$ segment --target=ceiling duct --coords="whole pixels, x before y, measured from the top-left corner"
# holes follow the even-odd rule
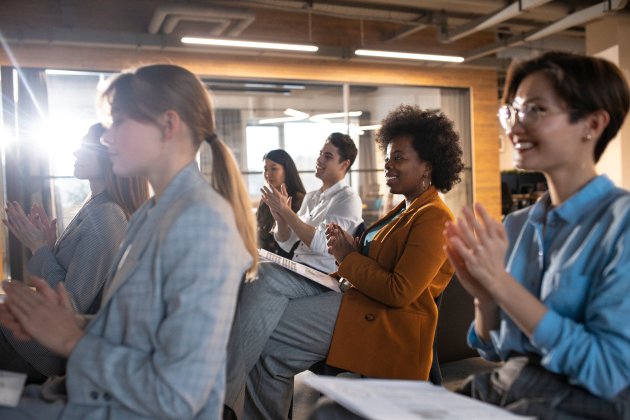
[[[472,34],[502,23],[518,16],[529,9],[541,6],[552,0],[519,0],[498,11],[479,18],[469,23],[448,31],[444,28],[438,34],[438,39],[444,43],[449,43],[457,40]]]
[[[163,33],[170,34],[181,20],[198,21],[204,21],[216,24],[211,33],[215,36],[222,35],[234,19],[238,21],[225,35],[232,37],[239,36],[255,19],[255,14],[252,10],[227,7],[208,6],[192,4],[172,3],[163,3],[157,7],[149,25],[148,32],[152,34],[157,34],[161,27]]]
[[[529,42],[537,40],[557,33],[572,27],[582,25],[586,23],[603,17],[612,12],[620,10],[624,8],[629,0],[607,0],[573,13],[547,26],[524,33],[506,38],[487,45],[476,48],[468,52],[464,55],[465,61],[469,61]]]

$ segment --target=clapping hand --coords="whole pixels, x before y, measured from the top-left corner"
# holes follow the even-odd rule
[[[448,243],[444,248],[449,260],[456,270],[458,278],[466,290],[474,297],[484,302],[493,302],[492,293],[495,285],[506,274],[505,267],[505,257],[508,246],[508,240],[505,228],[498,222],[491,218],[481,204],[476,204],[477,218],[470,208],[466,207],[463,212],[468,224],[459,219],[457,223],[447,222],[445,233]]]
[[[35,340],[52,351],[67,358],[84,334],[78,326],[69,296],[62,282],[58,286],[58,293],[54,292],[46,282],[32,275],[31,282],[37,289],[33,290],[20,282],[3,282],[3,287],[7,295],[4,303],[0,304],[0,323],[12,332],[18,340]]]
[[[47,244],[50,250],[53,250],[57,240],[57,217],[50,223],[43,207],[38,205],[39,204],[34,203],[31,208],[31,212],[28,217],[32,224],[37,227],[42,228],[46,231],[46,236]]]
[[[328,248],[328,252],[333,255],[338,263],[342,262],[348,254],[359,251],[359,239],[354,237],[342,229],[338,224],[332,222],[328,225],[326,225],[326,233]]]
[[[46,228],[41,222],[39,214],[30,217],[25,214],[19,203],[15,202],[12,203],[7,201],[7,206],[5,210],[8,219],[1,220],[25,247],[29,248],[33,254],[42,247],[48,245]]]
[[[292,201],[292,197],[289,197],[284,183],[279,191],[271,185],[261,187],[262,199],[269,207],[275,220],[284,224],[285,221],[283,216],[287,211],[292,213],[291,205]]]

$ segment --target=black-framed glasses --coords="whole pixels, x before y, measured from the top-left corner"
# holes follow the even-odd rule
[[[515,108],[511,105],[507,104],[500,107],[497,115],[503,129],[507,131],[513,128],[517,121],[527,128],[530,129],[536,128],[540,123],[542,116],[573,112],[576,110],[565,110],[558,112],[550,113],[542,109],[533,103],[526,104],[520,109]]]

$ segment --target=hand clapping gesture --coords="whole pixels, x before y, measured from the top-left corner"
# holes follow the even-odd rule
[[[8,218],[1,220],[25,247],[29,248],[33,254],[42,247],[47,246],[52,250],[56,241],[57,236],[56,229],[56,219],[50,224],[43,208],[35,203],[31,209],[31,213],[27,216],[17,201],[16,203],[7,202],[7,206],[5,210]]]
[[[359,252],[359,239],[354,237],[342,229],[338,224],[331,222],[327,227],[325,234],[326,234],[328,247],[328,252],[333,255],[338,263],[341,263],[347,255],[353,252]]]
[[[491,218],[481,204],[476,204],[475,208],[478,214],[477,219],[471,209],[467,207],[463,210],[468,225],[460,219],[455,223],[447,223],[445,234],[449,244],[445,248],[446,254],[453,265],[462,284],[471,295],[483,302],[493,301],[493,291],[496,285],[507,273],[505,269],[505,257],[508,246],[507,234],[503,225]]]
[[[291,208],[292,197],[289,197],[284,183],[281,186],[281,192],[271,185],[261,187],[262,199],[269,207],[275,220],[278,222],[284,223],[285,222],[283,214],[288,214],[285,212],[293,212]]]
[[[36,288],[36,292],[20,282],[3,282],[3,287],[7,295],[5,302],[0,304],[0,324],[10,330],[18,340],[35,340],[57,354],[67,358],[84,334],[79,327],[69,296],[62,282],[58,286],[58,293],[54,292],[46,282],[32,275],[31,282]]]

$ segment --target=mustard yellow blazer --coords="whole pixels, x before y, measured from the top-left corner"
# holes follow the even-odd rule
[[[368,376],[395,379],[427,380],[432,362],[432,345],[437,322],[438,311],[434,300],[446,287],[454,272],[443,250],[446,241],[443,234],[446,222],[454,219],[452,213],[440,198],[435,188],[431,187],[419,197],[398,217],[382,228],[372,240],[368,258],[357,252],[350,253],[339,266],[336,275],[345,278],[353,285],[344,295],[338,316],[327,361],[330,365]],[[376,223],[395,216],[405,206],[404,201]]]

